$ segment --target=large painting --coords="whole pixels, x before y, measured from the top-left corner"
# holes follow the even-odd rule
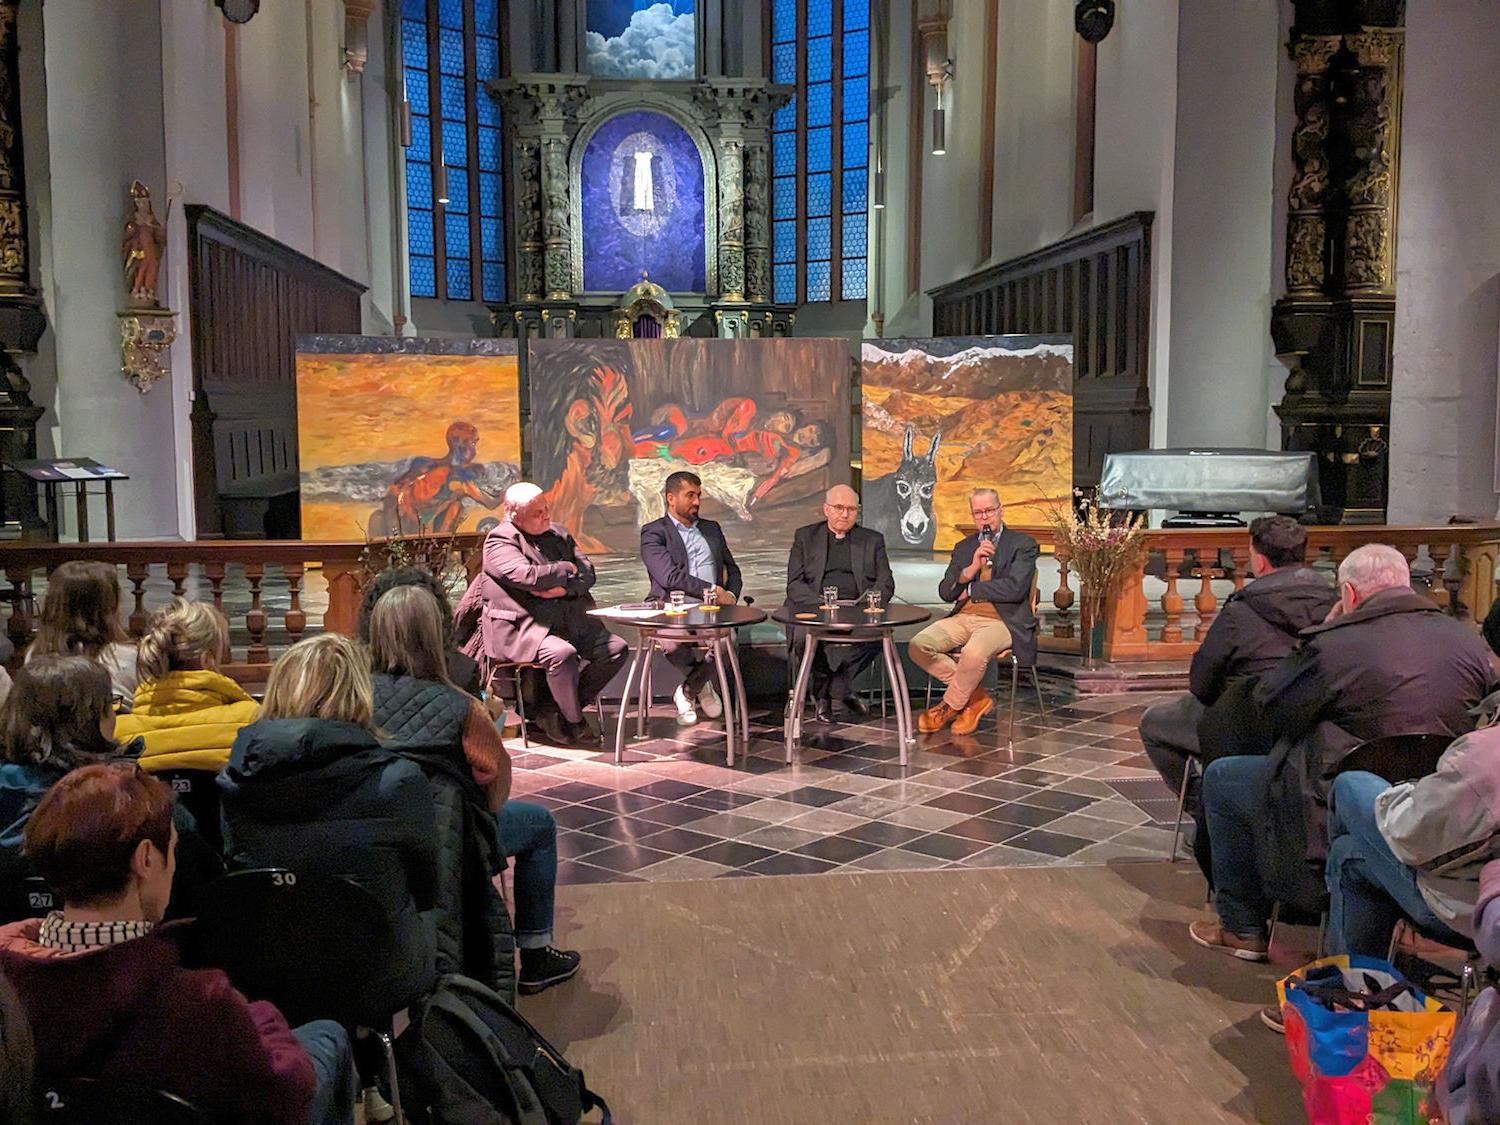
[[[516,341],[499,339],[453,340],[343,336],[300,337],[296,355],[302,537],[311,540],[357,539],[384,535],[486,530],[502,517],[501,500],[505,488],[519,478],[520,442]]]
[[[722,522],[733,545],[787,546],[796,527],[821,517],[821,494],[833,484],[849,481],[849,344],[843,339],[780,338],[776,339],[536,340],[528,342],[533,478],[548,491],[554,519],[570,527],[584,551],[635,554],[639,548],[639,526],[662,515],[666,476],[679,469],[694,472],[704,481],[702,515]]]
[[[1070,337],[1003,336],[866,340],[862,348],[862,427],[863,523],[883,533],[891,550],[947,550],[963,536],[959,526],[970,522],[968,495],[974,488],[993,487],[1000,493],[1007,522],[1020,526],[1043,526],[1047,507],[1069,501],[1072,487],[1073,351]]]
[[[692,80],[696,74],[696,38],[694,0],[586,0],[586,52],[588,71],[597,77],[666,80]]]

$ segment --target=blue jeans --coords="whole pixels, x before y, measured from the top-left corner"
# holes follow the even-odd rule
[[[308,1119],[311,1125],[352,1125],[354,1118],[354,1105],[357,1094],[357,1081],[349,1037],[344,1028],[335,1021],[325,1019],[308,1022],[292,1030],[311,1060],[315,1074],[315,1086]]]
[[[1209,764],[1202,778],[1202,803],[1212,847],[1214,903],[1224,929],[1240,937],[1265,937],[1270,906],[1262,886],[1257,858],[1257,827],[1266,815],[1267,791],[1271,775],[1271,759],[1259,756],[1224,757]]]
[[[1377,775],[1357,771],[1339,775],[1333,782],[1329,826],[1331,841],[1325,875],[1330,895],[1328,935],[1329,951],[1385,958],[1395,924],[1404,916],[1422,932],[1444,943],[1465,946],[1469,943],[1437,919],[1418,888],[1416,870],[1402,863],[1393,853],[1375,821],[1374,808],[1377,796],[1391,786]]]
[[[551,944],[554,913],[557,864],[556,823],[550,811],[542,806],[518,800],[507,800],[497,816],[500,846],[506,855],[514,859],[513,880],[515,903],[515,925],[517,944],[520,949],[539,949]]]

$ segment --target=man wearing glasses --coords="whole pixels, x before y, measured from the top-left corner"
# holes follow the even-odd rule
[[[837,588],[839,598],[853,601],[872,589],[878,590],[883,604],[893,598],[895,586],[882,534],[856,525],[859,507],[857,494],[848,485],[837,485],[827,491],[823,507],[824,521],[804,526],[796,531],[788,562],[786,603],[799,611],[814,610],[821,604],[824,588]],[[838,668],[832,670],[827,657],[829,645],[818,645],[811,671],[811,689],[817,721],[830,721],[837,706],[861,718],[868,714],[868,705],[851,692],[854,681],[881,653],[879,640],[836,646],[836,650],[846,654]],[[792,639],[794,668],[806,642],[806,631],[794,629]]]
[[[1029,666],[1035,663],[1037,622],[1030,602],[1039,549],[1034,538],[1004,526],[999,495],[992,489],[978,489],[971,494],[970,505],[976,531],[956,544],[938,593],[943,601],[956,604],[949,616],[926,627],[910,641],[909,652],[915,664],[947,687],[943,698],[918,717],[918,730],[931,734],[952,723],[955,734],[970,735],[994,705],[992,697],[977,689],[991,660],[999,653],[1011,649],[1020,664]]]

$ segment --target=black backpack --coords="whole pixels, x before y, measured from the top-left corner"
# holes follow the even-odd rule
[[[433,992],[410,1008],[410,1024],[395,1043],[401,1086],[401,1100],[410,1119],[422,1125],[578,1125],[584,1113],[597,1107],[603,1111],[603,1125],[612,1122],[606,1103],[587,1088],[582,1072],[573,1066],[498,994],[466,976],[448,975],[441,978]]]

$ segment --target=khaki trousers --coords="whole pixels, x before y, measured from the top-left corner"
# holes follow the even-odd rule
[[[998,653],[1011,647],[1011,635],[1004,622],[985,615],[961,613],[932,623],[911,639],[909,649],[913,662],[925,672],[945,685],[944,701],[955,710],[964,708],[982,679],[990,662]],[[960,650],[957,661],[949,654],[954,650]]]

